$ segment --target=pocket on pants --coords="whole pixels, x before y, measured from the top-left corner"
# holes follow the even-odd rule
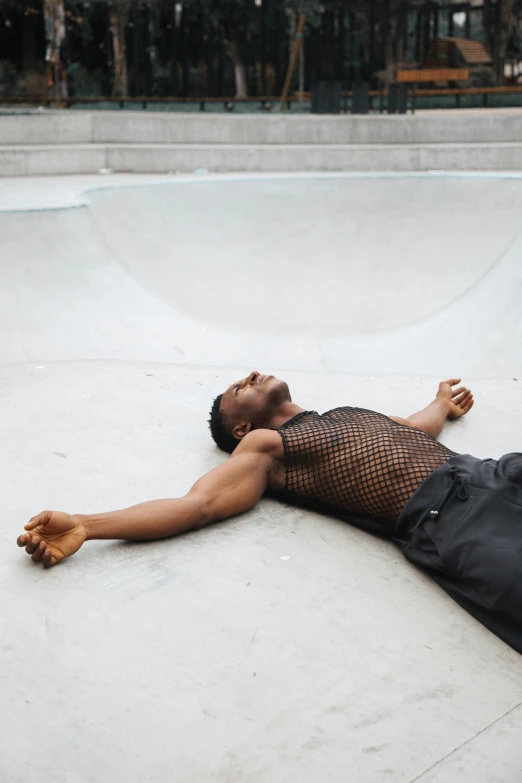
[[[509,502],[491,492],[472,487],[467,503],[452,502],[437,521],[427,520],[425,533],[431,540],[439,555],[443,572],[459,584],[463,593],[480,605],[522,620],[522,518],[517,525],[513,525],[513,516],[516,511]]]

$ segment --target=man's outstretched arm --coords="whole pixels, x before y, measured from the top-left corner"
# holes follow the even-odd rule
[[[243,512],[253,507],[262,496],[266,489],[271,460],[270,454],[259,449],[257,433],[246,437],[232,457],[198,480],[186,495],[179,498],[149,501],[118,511],[89,515],[70,515],[63,512],[45,511],[32,518],[25,528],[26,532],[19,537],[17,542],[20,547],[24,547],[34,562],[40,562],[49,567],[74,554],[86,540],[103,539],[144,540],[164,538],[198,528]]]
[[[436,397],[429,406],[405,419],[398,417],[389,417],[396,422],[422,430],[434,438],[438,437],[446,420],[459,418],[469,412],[474,403],[472,392],[464,386],[453,389],[462,381],[458,379],[450,379],[440,383]]]

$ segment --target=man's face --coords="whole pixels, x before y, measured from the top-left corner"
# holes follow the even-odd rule
[[[291,401],[289,389],[287,384],[271,375],[262,375],[257,371],[253,371],[245,378],[231,385],[223,395],[220,408],[226,420],[232,429],[239,425],[250,424],[252,429],[269,426],[271,417],[283,403]]]

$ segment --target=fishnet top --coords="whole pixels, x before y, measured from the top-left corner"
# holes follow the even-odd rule
[[[284,498],[289,502],[325,510],[379,520],[393,528],[404,505],[427,476],[455,454],[425,433],[417,429],[396,423],[384,415],[360,408],[340,407],[320,415],[314,411],[305,411],[292,418],[278,429],[283,441],[286,475]]]

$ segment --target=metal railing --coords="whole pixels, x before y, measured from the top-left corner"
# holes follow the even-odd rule
[[[80,104],[94,105],[99,104],[111,104],[122,109],[127,105],[140,105],[143,110],[153,104],[199,105],[199,110],[204,112],[208,104],[222,104],[225,111],[233,111],[237,105],[251,104],[259,110],[269,111],[279,105],[281,96],[260,96],[244,98],[226,97],[180,97],[122,96],[118,97],[88,96],[76,96],[58,99],[58,101],[50,96],[44,104],[50,108],[67,108]],[[450,97],[455,99],[454,108],[460,108],[464,97],[482,96],[482,105],[487,108],[489,96],[522,95],[522,86],[483,87],[463,88],[418,88],[414,84],[407,89],[409,108],[414,111],[417,98],[433,98]],[[42,96],[18,96],[0,97],[0,105],[14,105],[37,106],[43,105]],[[369,104],[370,110],[386,111],[388,92],[384,90],[369,90]],[[286,98],[285,105],[290,110],[311,100],[311,92],[301,94],[296,93]],[[346,112],[350,111],[352,91],[343,91],[341,95],[342,99],[342,109]]]

